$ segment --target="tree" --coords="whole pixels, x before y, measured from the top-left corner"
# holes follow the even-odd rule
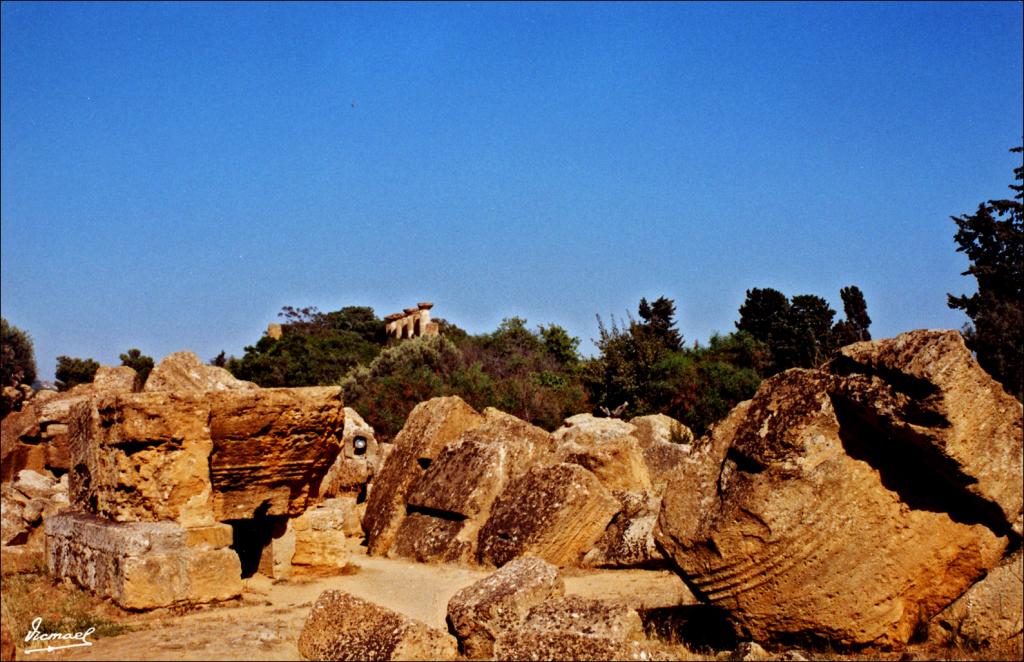
[[[955,237],[957,249],[968,257],[971,266],[961,275],[975,276],[978,290],[972,295],[948,296],[949,308],[964,310],[974,325],[965,335],[981,366],[1020,400],[1024,395],[1024,280],[1024,163],[1013,170],[1016,183],[1009,186],[1015,193],[1013,199],[991,200],[981,203],[974,214],[951,217],[958,227]],[[1024,153],[1021,146],[1009,150],[1017,154]]]
[[[122,365],[133,368],[137,372],[135,390],[141,390],[154,366],[154,359],[149,356],[143,355],[139,349],[135,348],[131,348],[126,353],[120,354],[119,358],[122,362]]]
[[[367,365],[381,350],[385,341],[384,323],[374,315],[371,307],[348,307],[324,314],[314,307],[299,308],[284,306],[279,316],[284,319],[281,338],[277,339],[265,335],[254,345],[245,347],[245,354],[239,359],[224,359],[224,366],[238,378],[254,382],[264,387],[305,386],[336,384],[349,371],[357,365]]]
[[[829,358],[834,348],[834,341],[832,335],[832,328],[835,312],[823,298],[813,295],[797,295],[791,298],[789,314],[790,327],[792,334],[788,340],[787,354],[795,359],[792,367],[812,368],[819,365]]]
[[[796,295],[789,299],[782,293],[771,288],[747,290],[746,299],[739,309],[740,319],[736,323],[737,329],[750,334],[753,338],[766,344],[771,353],[771,364],[764,374],[769,375],[794,367],[816,367],[829,358],[835,348],[832,321],[836,313],[823,298],[813,295]],[[866,319],[866,305],[862,322]]]
[[[210,358],[209,365],[217,367],[226,367],[229,359],[228,359],[224,350],[222,350],[218,355],[211,359]]]
[[[576,337],[570,336],[563,327],[554,324],[546,326],[542,325],[538,328],[545,349],[561,366],[575,366],[579,361],[578,347],[580,340]]]
[[[833,334],[836,349],[855,342],[870,340],[871,336],[869,329],[871,320],[867,312],[867,305],[863,294],[857,286],[849,286],[841,289],[840,294],[843,302],[845,319],[838,322],[833,326]]]
[[[640,318],[645,321],[641,326],[663,345],[666,350],[673,351],[681,349],[683,340],[681,335],[675,327],[675,315],[676,311],[674,301],[663,296],[655,300],[653,304],[649,304],[645,298],[641,298],[638,311]]]
[[[6,319],[0,318],[0,386],[17,386],[21,384],[32,384],[36,378],[36,369],[33,343],[29,334],[17,327],[8,323]]]
[[[56,377],[58,390],[65,391],[77,385],[91,383],[100,364],[92,359],[84,359],[62,355],[57,357]]]

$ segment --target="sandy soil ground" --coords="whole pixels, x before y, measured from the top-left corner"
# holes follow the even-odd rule
[[[129,633],[95,640],[94,646],[25,655],[24,660],[300,660],[296,643],[311,605],[324,590],[339,589],[397,611],[435,627],[447,630],[445,618],[448,600],[460,589],[489,574],[489,570],[454,566],[432,565],[366,556],[362,548],[355,548],[352,557],[353,573],[321,577],[301,577],[275,582],[259,575],[247,581],[242,600],[176,615],[166,610],[129,616],[124,621],[135,630]],[[620,599],[637,606],[654,607],[685,603],[693,599],[681,581],[672,572],[646,571],[573,571],[565,575],[567,593],[607,599]]]

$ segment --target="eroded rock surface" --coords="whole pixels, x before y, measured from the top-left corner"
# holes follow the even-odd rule
[[[405,425],[395,439],[392,450],[376,478],[368,499],[363,524],[370,553],[382,555],[388,553],[395,541],[397,532],[406,516],[406,501],[410,488],[420,478],[445,446],[454,441],[466,431],[483,423],[484,417],[457,396],[434,399],[418,404],[409,415]]]
[[[197,536],[173,522],[145,522],[117,523],[82,513],[62,513],[46,519],[48,565],[55,576],[72,578],[79,584],[127,609],[149,609],[187,603],[200,603],[233,598],[241,593],[239,557],[225,545],[230,542],[230,535],[210,536],[206,527]]]
[[[1020,638],[1024,625],[1024,557],[1019,549],[972,587],[933,619],[931,630],[933,638],[943,643],[953,640],[966,641],[976,645],[998,645],[1015,637]]]
[[[224,368],[205,364],[191,351],[180,351],[168,355],[157,364],[149,374],[144,387],[145,392],[217,391],[242,389],[247,390],[258,389],[256,385],[251,382],[239,380]]]
[[[370,602],[355,597],[341,591],[326,591],[316,600],[298,639],[299,652],[306,658],[312,660],[364,660],[377,661],[400,660],[451,660],[457,657],[456,639],[447,633]]]
[[[198,526],[220,521],[251,518],[258,510],[261,515],[297,515],[304,511],[337,454],[343,419],[339,388],[335,387],[99,395],[76,405],[71,415],[71,500],[93,513],[120,522],[171,520],[186,526]]]
[[[727,610],[755,640],[826,639],[838,645],[896,647],[905,644],[918,622],[937,613],[998,562],[1019,527],[1021,483],[1021,408],[978,368],[955,332],[921,331],[887,341],[853,344],[826,370],[790,370],[765,381],[752,400],[738,406],[713,432],[707,444],[712,459],[691,475],[669,483],[655,534],[701,598]],[[961,413],[974,408],[982,417]]]
[[[498,636],[517,627],[523,620],[532,608],[552,598],[564,595],[564,583],[556,567],[537,558],[524,557],[512,561],[490,575],[456,593],[448,603],[448,620],[460,641],[465,655],[473,659],[486,659],[492,657],[494,642]]]
[[[584,555],[600,537],[619,508],[619,504],[593,473],[575,464],[560,463],[547,467],[535,467],[511,482],[494,504],[491,515],[479,533],[479,556],[481,561],[499,566],[519,556],[532,555],[559,566],[577,566]]]

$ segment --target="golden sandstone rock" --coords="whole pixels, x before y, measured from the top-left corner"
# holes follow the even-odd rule
[[[169,355],[162,360],[151,370],[144,387],[145,392],[191,391],[251,390],[258,388],[255,384],[237,379],[226,369],[204,364],[193,352],[181,351]]]
[[[664,496],[656,534],[698,596],[729,611],[745,631],[759,641],[809,639],[841,645],[895,647],[905,644],[915,627],[954,600],[996,563],[1017,535],[1021,498],[1021,411],[976,364],[956,333],[920,331],[888,341],[852,345],[826,370],[790,370],[765,381],[752,400],[737,406],[713,432],[707,444],[709,461],[671,483]],[[973,407],[981,416],[962,412]]]
[[[503,633],[516,628],[525,618],[531,608],[549,599],[564,596],[564,584],[557,567],[537,558],[527,556],[511,561],[495,572],[456,593],[449,601],[447,611],[448,620],[457,636],[467,657],[474,659],[491,659],[495,639]]]
[[[406,514],[406,498],[413,483],[418,480],[446,445],[454,441],[464,432],[481,424],[485,418],[457,396],[437,398],[418,404],[409,415],[404,427],[396,437],[390,454],[375,481],[369,496],[363,524],[370,553],[385,555],[395,542],[397,532]]]
[[[377,661],[400,660],[454,660],[458,654],[455,638],[447,633],[375,604],[340,591],[333,590],[322,593],[311,609],[298,640],[298,651],[306,658],[312,660],[357,660]]]
[[[345,415],[338,387],[203,390],[196,384],[174,391],[133,393],[99,392],[72,403],[68,415],[71,465],[69,490],[74,511],[46,520],[48,562],[55,575],[68,577],[128,608],[137,609],[226,599],[240,594],[242,573],[262,571],[273,577],[287,576],[292,563],[334,566],[344,565],[344,535],[352,526],[349,508],[309,508],[319,501],[322,480],[342,448]],[[288,520],[302,515],[296,526]]]

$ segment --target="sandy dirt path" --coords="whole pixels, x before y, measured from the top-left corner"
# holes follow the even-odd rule
[[[339,589],[402,613],[434,627],[446,630],[447,601],[460,589],[489,574],[490,570],[446,565],[427,565],[408,561],[366,556],[362,549],[353,550],[352,564],[359,568],[352,574],[274,582],[260,575],[248,581],[241,600],[233,604],[210,607],[179,615],[165,611],[132,616],[125,622],[136,629],[128,634],[96,640],[92,647],[26,655],[27,660],[300,660],[296,642],[313,603],[324,590]],[[693,599],[673,573],[648,571],[569,571],[565,577],[567,593],[607,599],[620,599],[638,606],[660,606],[685,603]]]

